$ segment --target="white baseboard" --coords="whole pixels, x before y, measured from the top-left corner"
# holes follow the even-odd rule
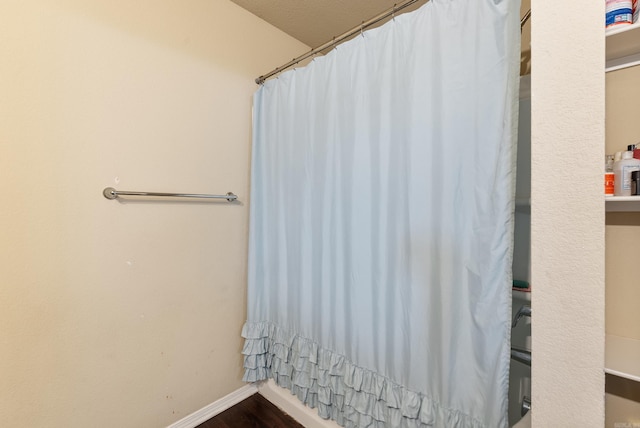
[[[289,390],[277,386],[273,380],[269,379],[268,381],[262,382],[258,385],[258,389],[259,393],[294,419],[306,428],[340,428],[335,421],[327,420],[323,419],[318,415],[316,410],[308,407],[299,401],[297,397],[291,394]]]
[[[248,384],[212,403],[202,408],[174,423],[168,426],[167,428],[194,428],[204,422],[235,405],[258,392],[257,386],[253,384]]]

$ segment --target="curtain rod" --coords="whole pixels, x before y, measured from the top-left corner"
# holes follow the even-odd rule
[[[339,36],[335,37],[331,40],[319,46],[279,67],[277,67],[271,71],[255,79],[256,84],[262,85],[267,79],[288,69],[296,65],[303,60],[315,55],[324,50],[341,42],[371,26],[381,21],[390,16],[394,16],[396,12],[400,11],[409,6],[422,0],[409,0],[400,5],[396,5],[367,21],[363,21],[361,25],[355,27]],[[521,31],[526,22],[528,21],[531,15],[531,10],[530,8],[520,21]]]
[[[521,33],[522,31],[522,30],[527,21],[530,19],[531,15],[531,9],[529,9],[521,19],[520,23],[521,29]]]
[[[371,26],[391,16],[409,6],[422,0],[409,0],[399,5],[394,4],[392,8],[388,9],[376,16],[351,29],[344,33],[298,57],[297,57],[285,64],[255,79],[256,84],[263,84],[265,80],[297,64],[303,60],[308,58],[324,50],[341,42]]]

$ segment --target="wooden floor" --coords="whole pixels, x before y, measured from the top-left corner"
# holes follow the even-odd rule
[[[196,428],[305,428],[292,418],[284,413],[274,405],[259,394],[255,394],[200,425]]]

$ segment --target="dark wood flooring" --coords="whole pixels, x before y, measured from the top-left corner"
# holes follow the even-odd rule
[[[259,394],[255,394],[241,402],[200,425],[196,428],[305,428],[292,418],[283,412]]]

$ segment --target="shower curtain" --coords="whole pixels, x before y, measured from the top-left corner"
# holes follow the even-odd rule
[[[254,112],[248,280],[248,318],[243,328],[245,381],[252,382],[270,378],[320,413],[346,427],[506,427],[510,341],[511,285],[519,48],[519,0],[432,0],[414,12],[401,15],[379,28],[367,31],[300,69],[289,71],[261,86],[254,96]]]

